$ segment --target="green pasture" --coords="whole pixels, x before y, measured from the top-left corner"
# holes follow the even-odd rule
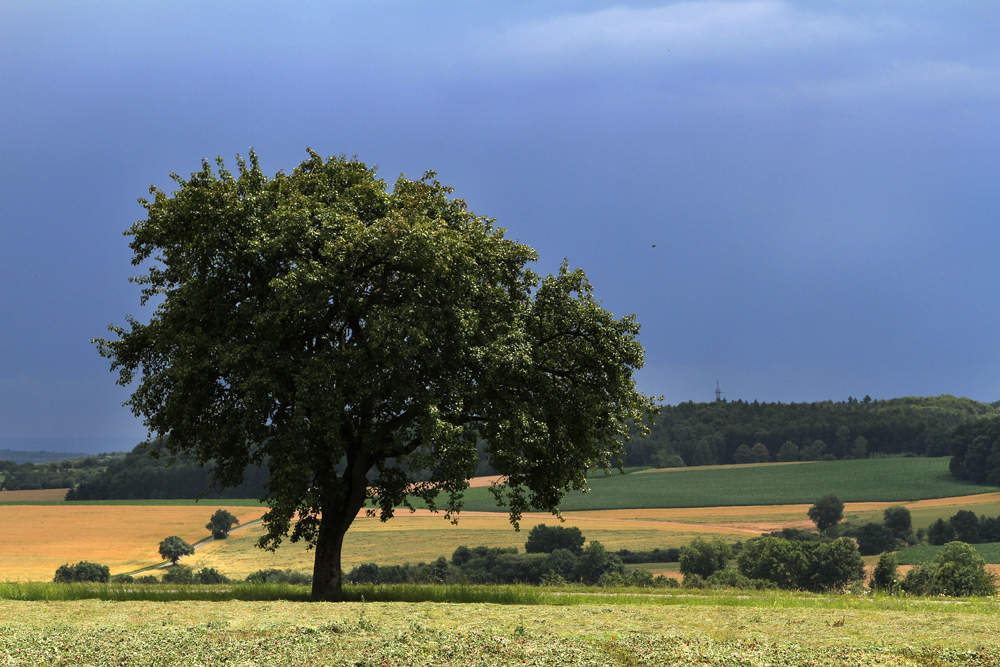
[[[974,667],[999,664],[1000,650],[994,642],[999,610],[994,601],[974,600],[958,606],[935,601],[777,594],[569,596],[556,591],[535,602],[372,602],[318,603],[276,599],[160,602],[129,599],[112,603],[97,599],[35,602],[0,600],[0,653],[9,664],[51,664],[107,666],[126,664],[158,666],[225,664],[248,665],[401,665],[591,665],[824,665],[959,665]]]
[[[944,546],[923,545],[903,548],[896,553],[897,563],[901,565],[917,565],[931,562]],[[1000,543],[971,544],[987,564],[1000,564]]]
[[[694,467],[595,477],[589,481],[590,493],[573,492],[566,495],[561,507],[565,511],[726,506],[731,505],[766,505],[812,503],[821,495],[834,492],[844,502],[901,502],[993,492],[996,488],[955,481],[948,472],[949,458],[900,457],[896,458],[731,466]],[[487,487],[467,491],[464,509],[471,511],[497,511],[496,504]]]

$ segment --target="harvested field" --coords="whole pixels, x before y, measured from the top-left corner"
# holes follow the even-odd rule
[[[0,504],[7,503],[40,502],[60,502],[64,501],[68,489],[65,488],[61,489],[20,490],[14,491],[0,491]]]
[[[238,517],[241,523],[259,518],[265,509],[206,504],[199,506],[130,506],[12,505],[0,506],[0,524],[5,528],[5,539],[0,542],[0,577],[6,580],[49,581],[60,565],[84,560],[102,563],[110,567],[112,574],[134,570],[161,561],[157,549],[160,541],[170,535],[177,535],[192,543],[209,535],[204,527],[212,513],[221,506]]]

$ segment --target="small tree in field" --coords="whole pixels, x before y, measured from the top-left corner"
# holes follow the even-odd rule
[[[234,525],[238,525],[239,522],[236,516],[227,511],[219,508],[212,516],[210,520],[206,525],[206,529],[210,530],[215,539],[223,539],[227,538],[229,533]]]
[[[808,510],[808,515],[819,531],[823,532],[830,527],[842,520],[844,504],[835,494],[826,494],[816,500],[815,504]]]
[[[159,554],[165,559],[171,561],[172,565],[176,565],[178,560],[183,556],[195,554],[194,547],[182,539],[178,536],[169,536],[159,543]]]

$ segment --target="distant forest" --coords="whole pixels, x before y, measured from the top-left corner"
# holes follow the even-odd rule
[[[674,406],[663,406],[651,427],[649,438],[631,440],[626,446],[625,466],[673,467],[773,461],[824,460],[890,455],[944,456],[950,454],[949,439],[955,428],[983,417],[1000,416],[1000,402],[989,404],[946,395],[935,397],[913,397],[883,400],[849,398],[844,402],[770,403],[720,400],[708,403],[687,402]]]
[[[898,455],[950,456],[953,445],[969,438],[951,438],[955,429],[986,417],[1000,417],[1000,403],[989,404],[946,395],[936,397],[915,397],[886,400],[856,399],[810,403],[766,403],[722,400],[708,403],[688,403],[662,407],[647,438],[631,440],[626,446],[625,466],[673,467],[775,461],[822,460]],[[74,486],[67,495],[68,500],[170,498],[259,498],[267,479],[267,468],[254,467],[246,471],[245,482],[237,488],[212,489],[210,470],[183,456],[168,465],[169,457],[151,458],[144,443],[120,459],[86,458],[70,466],[55,464],[16,464],[0,461],[0,475],[6,476],[5,488],[54,488]],[[483,457],[477,474],[493,474]]]
[[[121,459],[109,464],[103,472],[81,483],[67,493],[66,500],[84,500],[183,499],[201,497],[208,499],[243,498],[257,498],[263,495],[268,473],[267,468],[252,466],[245,471],[243,484],[235,487],[211,488],[211,466],[202,467],[194,460],[183,455],[172,459],[165,451],[156,459],[148,453],[149,448],[157,446],[143,443]]]

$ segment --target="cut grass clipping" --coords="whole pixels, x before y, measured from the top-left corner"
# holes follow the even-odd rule
[[[85,664],[102,667],[127,663],[162,666],[203,664],[288,665],[574,665],[817,665],[997,665],[1000,651],[994,642],[997,614],[977,601],[962,608],[922,603],[909,610],[883,607],[878,598],[850,607],[827,607],[820,598],[797,604],[793,596],[756,596],[730,607],[720,598],[697,598],[698,603],[669,605],[621,604],[612,599],[569,605],[412,603],[193,602],[122,602],[112,605],[96,600],[48,603],[0,602],[0,614],[5,620],[0,639],[0,653],[20,664]]]

